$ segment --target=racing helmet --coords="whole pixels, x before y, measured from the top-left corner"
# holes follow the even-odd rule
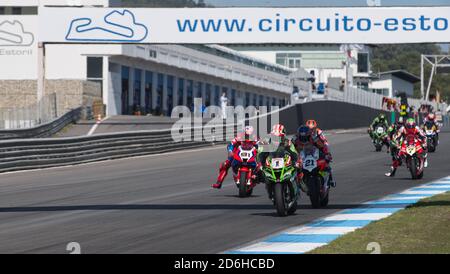
[[[412,118],[408,118],[405,124],[406,129],[414,129],[416,126],[415,120]]]
[[[286,135],[286,131],[284,125],[280,124],[275,124],[272,129],[271,134],[272,135],[277,137],[284,138]]]
[[[387,120],[386,119],[386,117],[384,113],[380,113],[378,117],[381,121]]]
[[[311,129],[307,126],[305,125],[298,127],[297,133],[298,141],[303,145],[304,145],[310,142],[312,135]]]
[[[400,116],[398,119],[397,124],[399,125],[403,125],[404,124],[404,120],[403,116]]]
[[[250,136],[252,136],[254,131],[254,130],[253,126],[245,126],[244,131],[245,135]]]
[[[431,121],[435,120],[436,116],[434,113],[430,113],[427,115],[427,119]]]
[[[309,120],[307,121],[306,121],[305,125],[307,126],[312,130],[316,129],[317,127],[317,122],[314,120]]]

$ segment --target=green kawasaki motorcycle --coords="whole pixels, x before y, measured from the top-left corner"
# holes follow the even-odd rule
[[[296,183],[296,174],[297,172],[292,159],[288,152],[283,149],[278,149],[277,151],[269,153],[262,168],[266,185],[266,189],[268,192],[269,197],[272,201],[276,209],[279,216],[286,216],[294,213],[297,208],[297,202],[299,195],[299,189]]]

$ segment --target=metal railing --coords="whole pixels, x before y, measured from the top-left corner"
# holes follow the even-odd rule
[[[49,122],[53,120],[57,117],[57,106],[56,93],[52,93],[44,97],[37,103],[29,105],[25,107],[14,107],[0,108],[0,129],[10,130],[17,129],[23,129],[35,127]]]

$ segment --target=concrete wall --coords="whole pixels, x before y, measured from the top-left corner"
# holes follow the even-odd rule
[[[47,80],[45,84],[45,95],[56,93],[57,103],[57,111],[58,117],[69,110],[81,106],[91,106],[94,100],[101,100],[101,91],[100,84],[92,82],[79,80]],[[10,107],[22,108],[36,104],[37,94],[36,96],[37,85],[37,81],[33,80],[0,80],[0,95],[2,99],[0,102],[0,108],[12,108]]]
[[[37,94],[36,96],[37,85],[37,81],[33,80],[0,80],[0,94],[1,98],[0,103],[0,108],[8,108],[15,107],[19,108],[34,104],[36,102]]]
[[[368,127],[375,117],[381,112],[385,113],[389,119],[390,113],[385,111],[381,111],[374,109],[358,105],[343,102],[333,101],[315,101],[296,105],[283,110],[280,112],[279,117],[280,122],[285,125],[288,134],[295,134],[299,126],[305,123],[307,120],[312,119],[316,120],[320,128],[325,130],[334,129],[346,129]],[[272,122],[268,121],[269,127]]]

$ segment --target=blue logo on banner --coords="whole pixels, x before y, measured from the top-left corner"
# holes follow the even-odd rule
[[[94,42],[141,42],[148,36],[148,30],[146,26],[136,22],[135,16],[131,11],[127,10],[120,11],[114,10],[103,17],[103,20],[94,20],[91,18],[79,18],[72,20],[65,38],[67,41]]]

